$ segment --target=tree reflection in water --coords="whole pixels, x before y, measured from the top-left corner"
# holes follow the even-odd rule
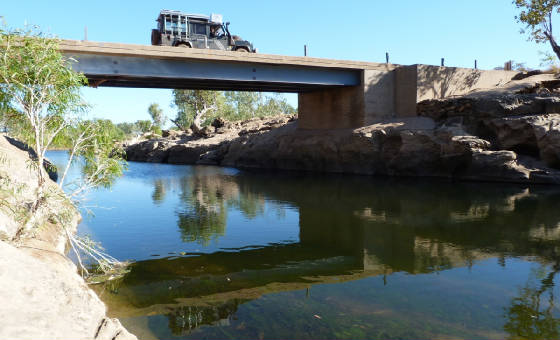
[[[203,325],[217,325],[224,326],[229,325],[230,318],[237,310],[238,306],[247,300],[243,300],[233,299],[219,305],[197,306],[187,306],[177,308],[167,315],[169,322],[168,326],[172,332],[173,335],[178,336],[188,334],[193,330]]]
[[[504,330],[509,333],[512,339],[560,339],[560,320],[557,312],[555,316],[554,279],[560,270],[560,262],[553,265],[552,270],[546,266],[542,266],[537,270],[533,270],[527,284],[519,290],[519,296],[513,298],[506,312],[507,323],[504,326]]]
[[[202,172],[197,175],[196,170],[194,175],[184,176],[179,179],[180,195],[179,195],[182,205],[176,213],[178,218],[178,224],[183,242],[196,242],[205,246],[225,235],[228,212],[232,208],[240,211],[247,219],[252,219],[263,214],[265,207],[265,201],[263,196],[250,191],[242,192],[233,177]],[[153,199],[156,204],[163,199],[166,191],[164,183],[159,180],[155,180],[154,187]]]
[[[216,181],[213,177],[198,176],[180,178],[180,199],[183,204],[177,212],[178,220],[178,226],[181,232],[181,237],[184,242],[197,242],[204,246],[208,245],[212,241],[217,239],[225,234],[227,215],[226,189],[221,185],[221,181]]]
[[[164,183],[162,179],[155,179],[154,182],[154,189],[152,195],[152,199],[155,204],[161,204],[165,198],[166,190]]]

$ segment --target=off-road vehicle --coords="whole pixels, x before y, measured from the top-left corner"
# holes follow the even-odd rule
[[[257,51],[249,41],[243,40],[239,37],[229,33],[229,22],[223,23],[221,14],[213,14],[209,16],[197,14],[191,14],[170,10],[162,10],[157,19],[157,29],[152,29],[151,40],[152,45],[177,46],[187,48],[197,48],[212,49],[256,53]]]

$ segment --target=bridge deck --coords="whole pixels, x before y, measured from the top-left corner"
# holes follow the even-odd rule
[[[317,58],[245,53],[226,51],[157,46],[64,40],[59,44],[63,53],[73,57],[78,61],[73,67],[87,76],[93,86],[176,88],[294,92],[303,92],[320,88],[360,85],[361,80],[361,71],[365,69],[382,70],[392,70],[396,65],[376,63]]]

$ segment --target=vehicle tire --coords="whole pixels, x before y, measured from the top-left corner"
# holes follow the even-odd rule
[[[236,52],[241,52],[246,53],[250,52],[245,48],[241,47],[242,48],[238,48],[237,47]]]
[[[180,43],[182,44],[178,44],[177,46],[183,48],[191,48],[191,46],[185,43]]]

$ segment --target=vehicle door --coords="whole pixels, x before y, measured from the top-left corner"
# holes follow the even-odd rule
[[[190,39],[192,44],[194,48],[207,48],[209,31],[208,33],[208,25],[203,22],[192,21],[189,23],[190,35]]]
[[[216,25],[212,25],[214,26],[210,26],[210,32],[209,47],[210,49],[225,50],[229,50],[228,41],[227,37],[225,33],[221,27]],[[214,32],[212,31],[214,28]]]

